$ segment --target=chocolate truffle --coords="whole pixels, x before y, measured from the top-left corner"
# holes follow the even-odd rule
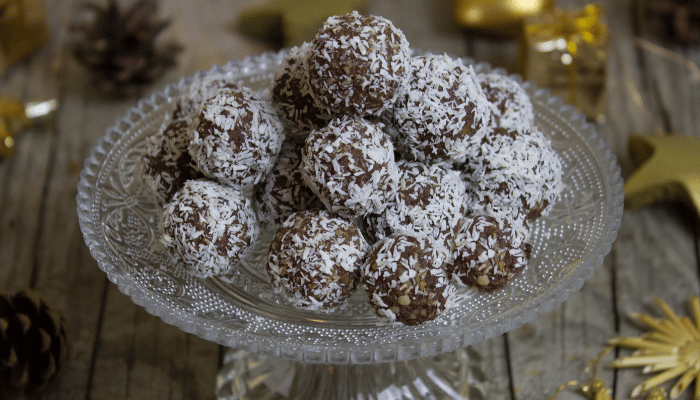
[[[146,147],[143,158],[143,175],[146,185],[153,191],[160,207],[169,201],[177,190],[181,188],[187,180],[200,178],[204,175],[197,170],[188,151],[193,132],[190,119],[186,118],[167,122],[156,134],[148,138],[146,142]]]
[[[232,77],[228,75],[219,73],[211,73],[195,78],[191,84],[185,88],[175,103],[176,107],[173,113],[173,118],[188,118],[192,117],[196,118],[202,103],[207,99],[212,97],[219,91],[224,89],[239,90],[239,86],[234,81]]]
[[[258,221],[264,225],[282,224],[293,212],[316,208],[325,209],[324,205],[306,184],[303,180],[300,168],[302,143],[287,140],[282,144],[282,149],[274,167],[265,180],[256,186],[255,195],[258,206]]]
[[[400,160],[397,164],[399,171],[399,186],[397,191],[382,213],[368,216],[367,221],[376,238],[381,239],[392,233],[401,232],[409,232],[430,237],[445,246],[449,247],[453,238],[454,228],[465,213],[464,204],[465,186],[458,171],[449,168],[443,164],[428,165],[423,163]]]
[[[381,17],[373,16],[362,16],[356,12],[328,18],[312,43],[312,51],[307,60],[310,87],[313,95],[321,105],[333,112],[353,115],[378,114],[393,104],[401,91],[409,75],[408,64],[411,52],[408,42],[402,32],[389,21]]]
[[[359,118],[344,116],[333,120],[323,129],[312,131],[307,138],[302,153],[302,173],[305,181],[331,212],[350,218],[360,215],[380,212],[397,189],[398,179],[398,171],[394,158],[393,144],[377,125]]]
[[[448,260],[450,251],[426,237],[406,234],[393,234],[373,246],[362,269],[363,285],[377,314],[381,317],[408,325],[417,325],[437,318],[453,298],[456,289],[450,282],[443,266]]]
[[[193,159],[204,175],[237,189],[242,189],[257,182],[270,171],[279,152],[284,138],[283,127],[271,104],[258,98],[256,94],[245,88],[238,91],[223,89],[203,103],[199,117],[199,122],[194,132],[194,136],[189,149]]]
[[[204,180],[190,180],[175,194],[170,202],[165,205],[161,220],[161,241],[165,246],[166,252],[176,265],[184,267],[187,272],[197,277],[204,278],[224,274],[233,269],[248,253],[253,247],[258,235],[258,227],[255,215],[248,200],[237,191],[212,181]]]
[[[399,151],[408,159],[425,162],[465,162],[469,148],[480,142],[486,127],[492,124],[491,106],[477,81],[472,66],[465,66],[460,59],[453,59],[446,55],[427,55],[411,58],[412,74],[403,93],[398,99],[394,108],[394,117],[399,134]]]
[[[447,270],[455,282],[475,287],[483,291],[490,292],[502,287],[527,265],[527,246],[525,242],[527,235],[526,229],[522,226],[512,226],[504,220],[489,216],[472,214],[461,221],[456,232],[452,254],[453,262],[448,265]]]
[[[368,250],[368,245],[357,228],[348,220],[332,216],[329,212],[320,210],[295,212],[283,223],[271,242],[268,255],[267,271],[276,291],[283,294],[295,307],[311,310],[330,310],[342,304],[353,293],[359,271]]]
[[[487,98],[493,106],[492,111],[496,121],[496,126],[514,130],[528,130],[532,129],[534,118],[534,113],[533,106],[527,93],[523,87],[514,79],[508,76],[495,73],[477,75],[477,79]]]
[[[311,94],[308,81],[308,75],[305,65],[305,61],[311,48],[311,43],[305,43],[299,47],[293,47],[287,54],[278,68],[274,77],[272,87],[272,98],[282,117],[283,122],[287,125],[290,135],[297,136],[307,133],[311,130],[323,127],[333,117],[330,112],[318,104]]]
[[[463,178],[466,184],[466,207],[472,211],[505,219],[510,223],[527,223],[543,215],[547,215],[562,189],[562,164],[548,139],[538,129],[518,131],[501,128],[494,128],[485,136],[481,145],[476,147],[463,167]]]

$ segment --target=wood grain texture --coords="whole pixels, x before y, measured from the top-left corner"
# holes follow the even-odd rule
[[[220,347],[177,329],[152,316],[109,283],[88,252],[78,226],[75,198],[82,162],[107,129],[139,98],[111,99],[97,95],[87,82],[85,72],[68,54],[69,25],[81,12],[79,0],[46,0],[52,41],[30,58],[0,76],[0,93],[26,100],[55,97],[62,105],[52,125],[26,131],[17,141],[17,153],[0,161],[0,287],[11,290],[33,287],[64,311],[71,333],[71,351],[67,366],[44,394],[27,398],[60,400],[69,399],[213,399],[216,373],[220,363]],[[684,314],[686,297],[700,292],[699,263],[699,222],[696,211],[677,203],[666,203],[624,213],[618,237],[604,263],[580,290],[551,312],[518,329],[470,347],[469,351],[486,383],[482,388],[488,399],[544,399],[566,380],[585,380],[584,366],[603,349],[608,339],[620,335],[640,335],[644,331],[627,317],[632,311],[660,315],[653,305],[653,297],[663,298],[678,314]],[[651,133],[658,130],[700,136],[700,84],[679,64],[642,50],[630,37],[655,38],[638,20],[639,5],[633,0],[604,0],[611,34],[607,80],[608,119],[600,129],[626,175],[633,171],[626,154],[627,138],[631,133]],[[164,37],[179,40],[185,47],[176,68],[141,93],[145,96],[167,84],[222,63],[274,49],[274,45],[241,35],[236,30],[236,14],[259,0],[160,1],[160,14],[173,20]],[[368,3],[368,12],[391,19],[406,35],[413,47],[456,56],[468,56],[514,72],[517,66],[517,43],[466,33],[453,23],[448,0],[373,0]],[[603,370],[599,376],[614,390],[614,399],[626,399],[632,388],[644,379],[639,370],[617,371]],[[671,46],[673,50],[695,62],[700,62],[700,46]],[[562,0],[557,4],[567,7],[582,7],[584,0]],[[574,391],[564,391],[558,399],[581,399]]]

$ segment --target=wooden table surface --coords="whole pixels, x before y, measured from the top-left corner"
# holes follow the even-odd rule
[[[216,374],[222,359],[223,348],[168,325],[136,305],[107,280],[90,255],[78,226],[75,198],[82,162],[109,126],[139,99],[134,97],[118,100],[98,96],[87,82],[84,70],[70,57],[66,45],[70,37],[66,27],[80,15],[80,0],[45,0],[52,41],[26,61],[0,75],[0,93],[26,100],[57,98],[61,105],[53,123],[44,129],[29,130],[18,138],[16,154],[0,161],[0,287],[11,291],[31,287],[63,310],[71,332],[71,352],[66,366],[40,399],[213,399]],[[632,211],[625,211],[617,239],[605,261],[579,291],[549,313],[520,328],[471,347],[471,355],[479,357],[488,380],[488,399],[545,399],[564,381],[584,378],[585,364],[603,349],[607,340],[619,335],[640,335],[643,331],[627,317],[632,312],[658,313],[651,299],[659,297],[683,315],[687,298],[700,292],[697,211],[678,202],[667,202]],[[629,40],[629,35],[643,35],[637,18],[638,6],[635,0],[604,1],[612,37],[607,74],[608,94],[608,119],[600,130],[618,158],[625,178],[632,171],[625,149],[629,133],[651,133],[657,130],[695,136],[700,135],[700,89],[683,67],[645,52]],[[177,67],[141,95],[146,95],[168,83],[216,64],[273,49],[273,44],[243,36],[235,28],[236,14],[256,0],[161,1],[161,13],[174,21],[165,33],[186,45]],[[408,0],[370,0],[369,12],[387,17],[405,32],[412,46],[488,62],[515,70],[517,43],[467,35],[452,23],[450,1]],[[642,378],[638,370],[619,371],[605,370],[600,375],[613,391],[613,399],[625,399]],[[700,47],[672,47],[673,51],[700,63]],[[582,6],[583,0],[559,1],[560,6]],[[567,391],[560,399],[584,398]],[[633,94],[638,90],[643,109]]]

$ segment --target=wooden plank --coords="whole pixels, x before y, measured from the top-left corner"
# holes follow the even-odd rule
[[[466,56],[466,44],[463,34],[454,21],[450,2],[431,2],[423,0],[392,0],[380,1],[368,1],[368,10],[370,14],[381,16],[388,19],[404,33],[412,48],[432,52],[438,54],[446,53],[453,56],[461,57]]]
[[[618,307],[621,315],[620,334],[626,336],[638,336],[646,331],[627,317],[634,312],[648,313],[655,317],[663,317],[659,309],[654,306],[653,299],[658,297],[666,302],[679,315],[686,315],[686,298],[700,292],[698,277],[694,229],[695,222],[683,207],[676,207],[667,204],[652,206],[639,210],[625,212],[618,238],[615,244],[616,250],[615,262],[617,275],[616,280]],[[628,395],[634,387],[645,379],[639,369],[619,371],[617,391],[621,399]],[[630,352],[625,350],[620,353],[628,356]],[[690,399],[691,395],[683,398]]]

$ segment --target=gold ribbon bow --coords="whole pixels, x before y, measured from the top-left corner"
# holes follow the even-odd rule
[[[604,10],[600,5],[588,4],[582,9],[571,13],[561,9],[555,9],[550,12],[541,14],[529,20],[525,27],[525,33],[536,52],[549,53],[556,52],[560,53],[559,60],[568,70],[569,102],[576,104],[577,91],[576,76],[578,70],[585,61],[583,56],[584,52],[588,55],[591,50],[594,61],[606,58],[604,49],[608,36],[608,31],[603,19]]]

